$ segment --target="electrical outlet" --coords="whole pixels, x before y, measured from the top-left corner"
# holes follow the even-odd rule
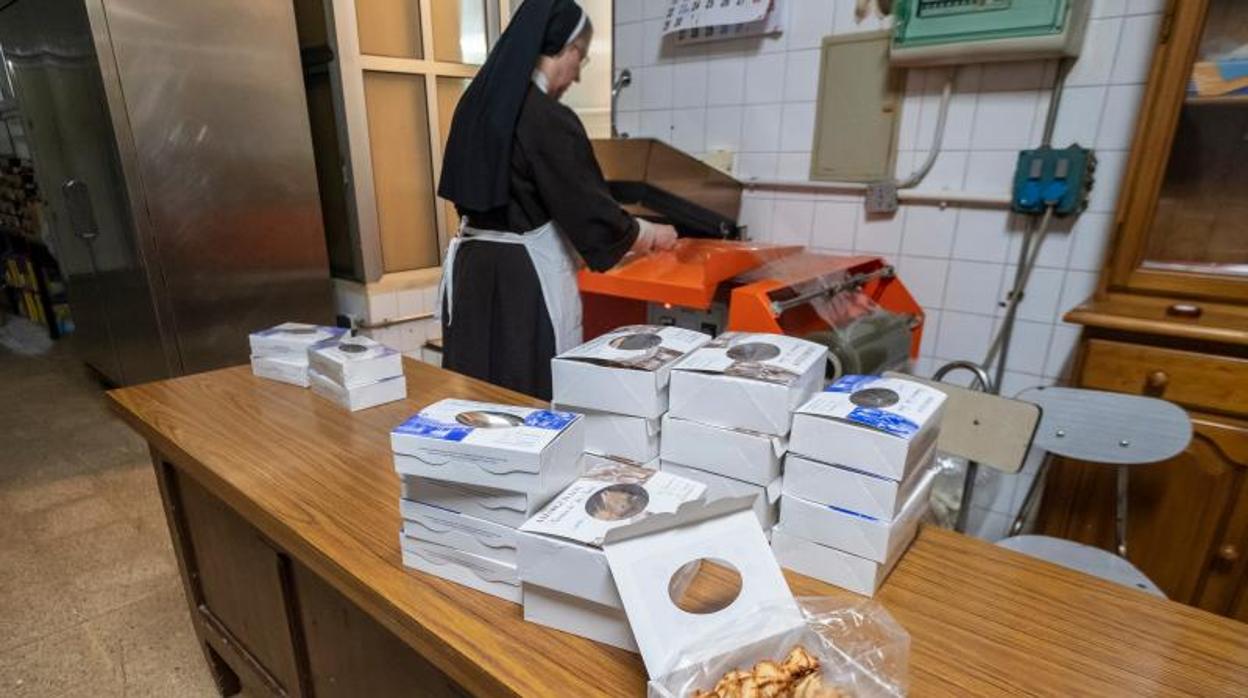
[[[1039,214],[1051,205],[1056,215],[1061,216],[1079,213],[1086,208],[1094,180],[1096,161],[1094,152],[1076,144],[1062,149],[1046,147],[1020,152],[1014,179],[1012,209],[1018,213]]]

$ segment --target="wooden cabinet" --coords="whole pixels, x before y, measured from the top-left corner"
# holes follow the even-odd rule
[[[1248,95],[1212,94],[1223,88],[1209,82],[1209,72],[1229,46],[1248,46],[1248,3],[1223,0],[1170,2],[1161,33],[1119,204],[1114,244],[1096,295],[1064,318],[1084,327],[1073,379],[1081,387],[1165,398],[1189,410],[1194,436],[1186,451],[1165,462],[1131,468],[1127,510],[1128,557],[1172,599],[1248,621],[1248,214]],[[1111,467],[1059,461],[1048,476],[1038,524],[1039,531],[1110,549],[1114,548],[1115,476]]]

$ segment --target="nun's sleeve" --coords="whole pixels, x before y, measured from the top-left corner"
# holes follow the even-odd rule
[[[638,222],[620,207],[611,195],[586,134],[573,113],[569,111],[552,120],[533,142],[526,144],[526,156],[532,169],[538,191],[549,213],[590,268],[595,271],[605,271],[615,266],[631,247],[639,233]]]

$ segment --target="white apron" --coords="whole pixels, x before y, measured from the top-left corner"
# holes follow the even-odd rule
[[[476,229],[464,223],[461,227],[459,236],[451,240],[444,261],[435,315],[440,320],[445,298],[446,323],[449,327],[453,320],[453,285],[454,263],[459,246],[476,240],[521,245],[526,249],[537,274],[545,303],[553,327],[557,354],[583,343],[582,310],[577,278],[578,262],[553,220],[524,234]]]

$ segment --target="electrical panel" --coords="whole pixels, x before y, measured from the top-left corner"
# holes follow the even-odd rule
[[[895,65],[908,66],[942,65],[1077,56],[1082,44],[1092,0],[897,0],[894,10],[895,21],[889,60]]]
[[[1062,149],[1044,147],[1020,152],[1014,180],[1012,209],[1018,213],[1039,214],[1051,205],[1056,215],[1070,215],[1085,210],[1093,184],[1096,161],[1095,155],[1091,150],[1075,145]]]

